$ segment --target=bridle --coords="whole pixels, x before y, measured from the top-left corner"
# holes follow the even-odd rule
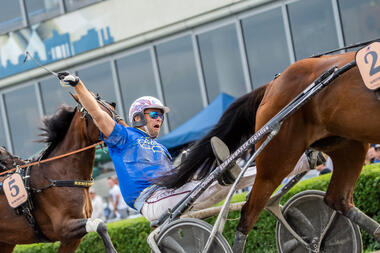
[[[95,100],[108,111],[111,117],[117,122],[118,122],[123,119],[121,117],[121,116],[116,113],[114,109],[109,106],[109,103],[108,103],[104,100],[101,99],[99,95],[94,96]],[[92,119],[92,117],[88,112],[83,106],[83,105],[78,102],[77,109],[81,112],[83,116],[81,117],[86,118],[93,120]]]

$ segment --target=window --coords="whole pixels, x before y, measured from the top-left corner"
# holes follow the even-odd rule
[[[83,7],[97,2],[101,1],[103,0],[64,0],[66,8],[69,11],[75,11],[75,10]]]
[[[31,85],[16,90],[5,93],[4,96],[5,103],[12,140],[15,154],[24,158],[27,158],[35,154],[42,149],[43,145],[34,141],[40,139],[38,128],[40,125],[40,116],[38,110],[38,105],[35,93],[35,87]]]
[[[363,0],[359,1],[355,0],[339,0],[339,4],[340,10],[344,36],[346,45],[349,45],[370,40],[375,39],[380,37],[380,18],[379,14],[380,10],[380,0]]]
[[[168,116],[170,129],[174,129],[189,119],[201,110],[203,109],[195,62],[192,42],[190,36],[185,36],[165,43],[160,44],[156,46],[159,68],[162,84],[167,106],[169,106],[171,110]]]
[[[53,114],[58,108],[61,104],[64,104],[73,106],[75,105],[75,101],[74,100],[69,93],[71,89],[68,89],[60,88],[59,80],[58,82],[57,78],[52,77],[44,80],[40,81],[41,95],[45,113],[47,115]]]
[[[117,102],[116,98],[110,63],[108,62],[104,62],[78,71],[78,75],[83,82],[90,91],[94,92],[94,94],[100,94],[101,98],[109,102]]]
[[[11,1],[9,0],[5,2],[7,3],[2,3],[0,10],[0,33],[1,33],[13,30],[17,28],[22,27],[23,23],[23,19],[21,13],[21,8],[19,2],[19,0],[13,0]]]
[[[41,21],[55,16],[59,14],[60,12],[60,0],[26,0],[25,2],[29,20],[30,23],[37,23]]]
[[[264,84],[273,79],[274,75],[283,71],[290,63],[289,55],[283,21],[282,18],[282,13],[280,7],[272,10],[264,12],[242,20],[242,25],[250,73],[254,88],[256,88]]]
[[[289,4],[288,7],[289,16],[295,51],[295,55],[297,60],[309,57],[316,54],[325,52],[339,47],[331,0],[302,0]]]
[[[126,56],[116,61],[121,92],[124,104],[124,110],[127,119],[128,117],[129,108],[133,101],[138,98],[142,96],[153,96],[158,98],[158,94],[155,82],[154,74],[153,70],[152,61],[149,50],[144,51],[140,52]]]
[[[204,72],[205,81],[209,99],[211,101],[213,100],[222,92],[226,93],[235,97],[238,97],[247,92],[242,67],[241,57],[239,47],[235,26],[234,24],[231,24],[200,35],[198,37],[201,59]]]

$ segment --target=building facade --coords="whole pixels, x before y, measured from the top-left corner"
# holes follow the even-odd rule
[[[163,135],[188,120],[206,106],[222,92],[238,97],[273,79],[274,75],[282,71],[290,64],[298,60],[344,46],[380,37],[380,0],[206,0],[195,0],[189,1],[171,0],[5,0],[0,11],[0,116],[2,120],[0,130],[0,144],[21,157],[31,156],[43,148],[41,144],[37,143],[40,118],[53,113],[62,102],[74,106],[74,101],[69,94],[71,90],[60,87],[57,79],[39,67],[29,58],[24,61],[26,50],[40,63],[54,71],[66,70],[77,74],[90,90],[100,94],[105,100],[117,102],[117,111],[127,119],[129,107],[133,100],[144,95],[156,96],[172,109],[163,127]]]

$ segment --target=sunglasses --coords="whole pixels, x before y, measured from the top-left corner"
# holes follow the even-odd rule
[[[155,119],[157,119],[159,117],[162,119],[160,120],[164,120],[164,116],[163,114],[158,112],[153,111],[149,113],[143,113],[145,114],[149,114],[150,118]]]

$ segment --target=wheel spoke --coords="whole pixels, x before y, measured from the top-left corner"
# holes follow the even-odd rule
[[[303,247],[296,239],[292,239],[287,241],[283,244],[282,249],[283,247],[283,252],[286,253],[291,253],[295,251],[295,249],[299,247],[299,246]]]
[[[171,250],[177,253],[186,253],[185,249],[176,241],[176,239],[171,236],[166,236],[161,242],[161,246],[166,249],[169,250]],[[166,250],[165,252],[167,252]]]
[[[313,225],[307,216],[301,211],[297,208],[291,208],[293,209],[289,209],[287,213],[286,212],[288,222],[291,223],[288,221],[294,221],[291,225],[293,229],[301,234],[301,236],[306,236],[306,234],[309,239],[317,234]]]
[[[192,227],[192,238],[194,239],[196,247],[194,248],[198,250],[204,249],[203,248],[207,239],[207,235],[204,230],[198,230],[200,229],[196,227]]]

